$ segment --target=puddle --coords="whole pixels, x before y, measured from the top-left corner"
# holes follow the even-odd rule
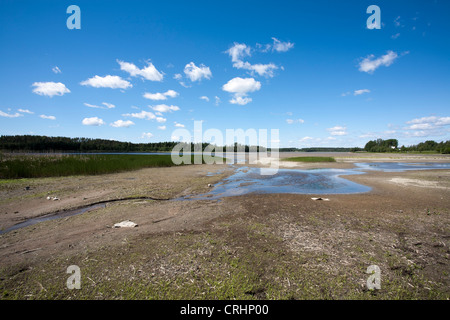
[[[362,193],[370,191],[370,187],[353,182],[344,178],[345,175],[352,175],[365,174],[365,171],[374,170],[388,172],[400,172],[411,170],[450,169],[450,163],[410,163],[382,162],[378,163],[355,163],[356,169],[315,169],[311,170],[289,169],[278,169],[274,175],[261,175],[261,170],[272,170],[258,168],[242,167],[236,170],[235,174],[223,180],[213,188],[210,192],[192,197],[186,197],[182,199],[187,200],[218,199],[225,197],[236,196],[255,193],[259,194],[276,193],[307,194],[323,195],[326,194],[347,194]]]
[[[189,200],[210,199],[218,199],[224,197],[235,196],[254,193],[282,193],[305,194],[339,194],[358,193],[369,192],[371,188],[340,177],[345,175],[364,174],[364,172],[354,170],[338,169],[321,169],[309,170],[287,169],[278,169],[277,173],[273,175],[260,175],[260,168],[255,168],[243,167],[236,170],[236,173],[223,180],[213,188],[210,192],[193,197],[184,198]]]

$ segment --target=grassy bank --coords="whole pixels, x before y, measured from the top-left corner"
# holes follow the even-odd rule
[[[287,158],[281,159],[284,161],[303,162],[336,162],[336,160],[332,157],[289,157],[291,158]]]
[[[98,155],[34,155],[4,156],[0,157],[0,179],[34,178],[79,175],[95,175],[134,170],[151,167],[166,167],[175,166],[170,155],[143,155],[121,154],[100,154]],[[193,157],[191,163],[194,163]]]

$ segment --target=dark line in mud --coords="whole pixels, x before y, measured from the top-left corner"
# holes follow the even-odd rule
[[[111,203],[123,201],[136,200],[169,201],[173,199],[167,198],[162,199],[145,196],[141,197],[129,197],[99,201],[69,209],[65,209],[50,213],[46,213],[36,217],[28,219],[22,222],[16,224],[6,229],[0,231],[0,235],[7,233],[14,230],[33,225],[41,222],[64,218],[65,218],[77,215],[97,209],[106,207],[106,204]]]

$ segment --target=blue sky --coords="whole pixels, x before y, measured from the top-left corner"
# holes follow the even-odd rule
[[[409,145],[428,140],[450,140],[450,30],[450,1],[234,1],[3,1],[0,5],[0,71],[0,135],[30,134],[56,136],[100,138],[134,142],[153,142],[174,140],[174,130],[183,127],[193,133],[195,120],[203,120],[203,131],[211,128],[220,130],[225,134],[225,129],[279,129],[280,147],[341,146],[363,146],[368,140],[396,138],[400,144]],[[379,6],[381,13],[381,29],[368,29],[366,8],[373,4]],[[65,11],[72,4],[79,6],[81,13],[81,29],[67,29],[66,21],[71,15]]]

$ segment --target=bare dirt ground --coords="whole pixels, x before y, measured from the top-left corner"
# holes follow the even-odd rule
[[[369,193],[327,196],[331,201],[312,201],[313,195],[283,194],[248,195],[214,200],[169,201],[183,196],[207,192],[210,187],[234,171],[229,165],[193,165],[180,167],[147,169],[110,175],[5,181],[0,184],[0,228],[4,229],[30,218],[61,210],[71,209],[106,200],[147,197],[160,200],[127,200],[108,203],[105,208],[93,210],[79,215],[40,223],[0,235],[0,298],[5,299],[304,299],[450,299],[450,294],[450,170],[432,170],[395,173],[374,172],[345,178],[372,187]],[[297,168],[351,168],[354,162],[385,161],[450,161],[449,157],[437,155],[414,155],[393,159],[380,154],[369,158],[352,154],[338,154],[336,163],[296,163]],[[80,266],[83,284],[80,290],[68,290],[66,268],[71,265]],[[379,265],[381,272],[381,290],[367,291],[366,281],[369,276],[366,271],[370,265]],[[112,228],[114,224],[124,220],[131,220],[139,225],[134,228]],[[57,201],[47,200],[48,195],[58,197]]]

